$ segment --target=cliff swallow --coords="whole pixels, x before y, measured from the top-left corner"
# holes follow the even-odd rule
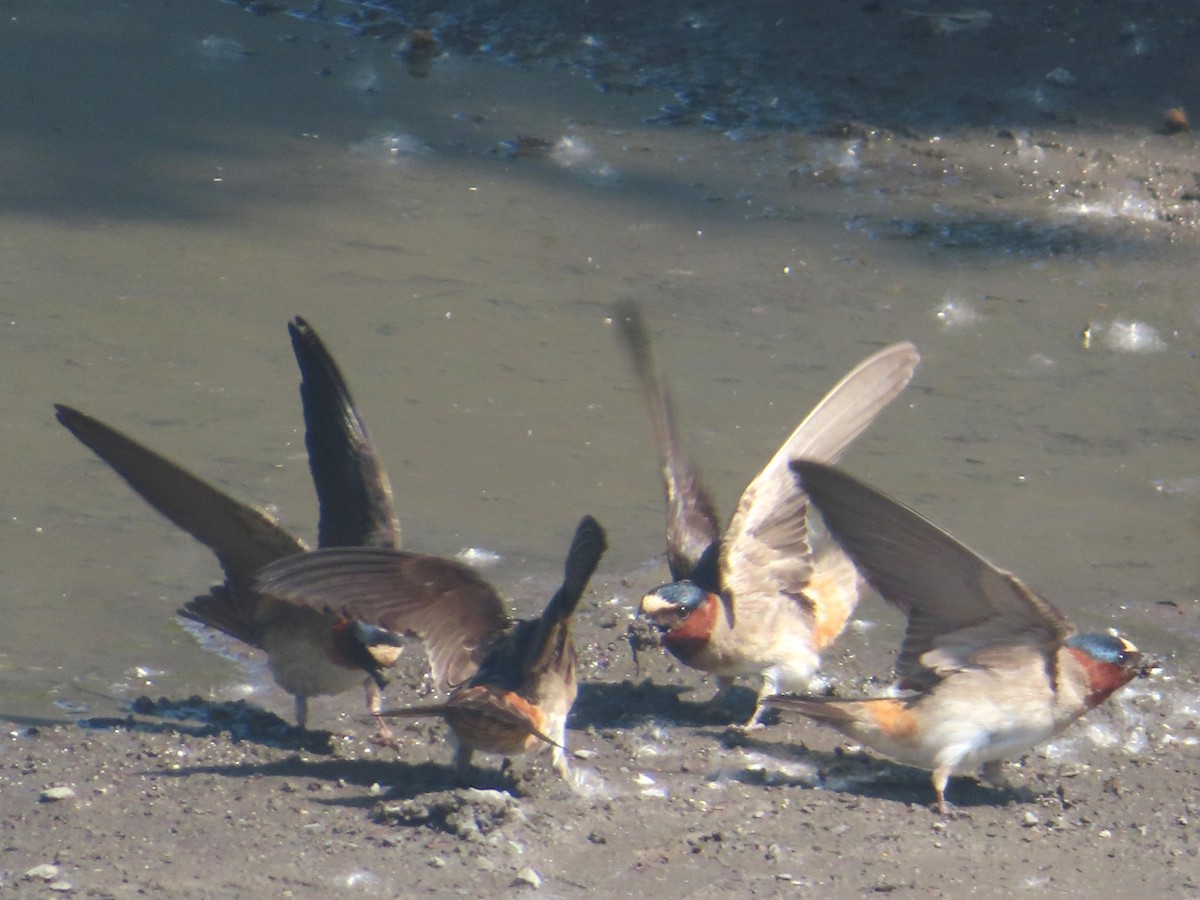
[[[931,770],[939,812],[946,814],[945,788],[950,775],[983,771],[994,782],[1001,761],[1058,733],[1139,674],[1140,652],[1126,638],[1104,633],[1079,634],[1061,612],[1010,573],[993,565],[921,515],[844,473],[812,461],[798,459],[791,466],[831,532],[883,598],[907,616],[907,629],[895,664],[896,686],[910,695],[858,701],[769,697],[765,704],[796,711],[831,726],[864,745],[905,764]]]
[[[788,469],[788,460],[801,456],[833,462],[907,385],[921,357],[908,342],[891,345],[862,362],[824,397],[744,491],[729,525],[721,536],[713,503],[680,448],[668,389],[655,371],[649,339],[637,308],[626,304],[613,315],[649,409],[662,468],[667,504],[667,559],[673,582],[650,591],[640,601],[639,614],[659,628],[662,644],[682,663],[717,676],[716,705],[728,694],[737,676],[760,676],[759,701],[744,728],[757,728],[763,709],[762,698],[780,691],[806,688],[819,663],[819,654],[837,638],[859,599],[861,580],[850,561],[833,542],[814,540],[807,516],[807,498]]]
[[[385,669],[394,664],[403,643],[399,635],[262,596],[254,588],[254,575],[268,563],[309,550],[303,541],[278,525],[271,516],[239,501],[111,427],[68,406],[56,405],[57,420],[115,471],[153,508],[214,552],[224,572],[226,581],[185,604],[177,613],[266,652],[274,680],[294,697],[296,718],[301,729],[307,726],[307,699],[312,696],[339,693],[366,681],[368,709],[378,712]],[[315,331],[299,316],[288,327],[302,376],[301,389],[310,466],[319,503],[319,546],[361,545],[399,547],[400,530],[388,481],[340,371]],[[380,720],[380,738],[390,739]]]
[[[571,637],[571,617],[607,545],[604,530],[591,516],[585,516],[578,525],[566,559],[563,583],[538,618],[513,623],[499,594],[472,569],[448,559],[398,551],[360,549],[326,550],[282,560],[261,571],[256,585],[263,594],[398,633],[415,635],[423,641],[437,688],[451,692],[444,703],[384,711],[381,716],[439,716],[446,720],[458,741],[453,763],[460,776],[466,776],[474,750],[511,755],[549,746],[554,770],[569,780],[565,748],[565,721],[576,696],[576,654]]]

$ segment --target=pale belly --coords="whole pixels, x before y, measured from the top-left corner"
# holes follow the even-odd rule
[[[269,666],[276,681],[284,690],[296,696],[307,697],[342,693],[362,684],[367,676],[363,670],[336,665],[327,656],[323,643],[308,629],[289,629],[276,627],[270,630],[264,640]]]

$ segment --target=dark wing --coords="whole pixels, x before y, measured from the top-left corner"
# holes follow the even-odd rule
[[[791,463],[803,487],[821,513],[829,531],[880,595],[909,618],[896,670],[901,687],[919,689],[939,680],[943,674],[968,665],[973,654],[1011,647],[1034,646],[1050,652],[1075,631],[1064,615],[1010,573],[991,564],[945,531],[911,509],[838,470],[806,459]]]
[[[690,579],[716,589],[716,558],[719,524],[711,499],[701,484],[690,462],[682,453],[675,427],[670,396],[666,385],[659,377],[654,364],[651,343],[638,306],[632,303],[624,303],[614,308],[613,317],[620,338],[629,356],[651,418],[657,450],[661,458],[667,505],[668,564],[674,580]]]
[[[563,621],[571,617],[607,546],[606,534],[601,525],[591,516],[584,516],[577,527],[564,566],[564,579],[561,586],[542,613],[541,622],[551,624]]]
[[[510,690],[519,690],[531,678],[556,667],[567,651],[570,629],[564,626],[573,614],[607,546],[605,531],[593,517],[585,516],[578,525],[565,562],[563,582],[538,619],[520,622],[506,640],[496,645],[489,653],[476,681],[500,685]]]
[[[424,643],[435,681],[443,690],[466,681],[474,674],[491,639],[509,624],[505,606],[492,587],[467,566],[437,557],[378,548],[323,549],[277,562],[260,572],[255,585],[267,597],[353,618],[397,633],[418,636]]]
[[[302,378],[300,389],[306,427],[306,444],[320,511],[318,546],[323,547],[356,546],[400,548],[400,525],[395,510],[390,484],[340,370],[318,335],[304,319],[297,317],[287,325]]]
[[[805,603],[803,590],[812,578],[814,562],[807,518],[807,498],[788,466],[789,461],[803,457],[834,463],[849,445],[901,393],[910,380],[921,357],[912,343],[904,342],[887,347],[859,364],[819,402],[742,494],[721,545],[721,593],[731,601],[733,618],[758,615],[757,604],[775,604],[785,599]],[[841,569],[850,574],[850,565],[832,555],[822,561],[826,572]]]
[[[236,500],[163,457],[101,422],[67,406],[55,405],[57,420],[116,472],[153,508],[213,551],[225,572],[229,586],[235,594],[244,595],[252,589],[254,574],[265,565],[308,549],[300,540],[282,528],[268,515]]]

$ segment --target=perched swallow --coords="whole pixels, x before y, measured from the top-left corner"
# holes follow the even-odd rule
[[[882,597],[907,615],[907,629],[895,666],[896,686],[911,695],[858,701],[769,697],[766,705],[798,711],[899,762],[930,770],[940,813],[946,814],[945,788],[950,775],[983,771],[994,782],[1002,760],[1055,735],[1139,674],[1140,652],[1125,638],[1103,633],[1079,634],[1061,612],[1011,574],[988,562],[946,532],[911,509],[837,470],[805,459],[791,463],[800,484],[822,514],[827,527]]]
[[[744,491],[732,519],[722,536],[713,504],[679,445],[668,390],[655,370],[649,339],[637,308],[626,304],[613,315],[649,409],[662,466],[667,504],[667,559],[673,581],[644,595],[638,613],[660,631],[662,645],[684,664],[717,676],[716,705],[728,694],[737,676],[761,676],[760,699],[744,728],[757,728],[763,709],[761,698],[781,691],[806,688],[819,663],[819,654],[838,637],[860,597],[860,579],[850,560],[828,539],[814,547],[807,514],[807,498],[789,471],[788,460],[801,456],[833,462],[907,385],[921,357],[908,342],[891,345],[860,364],[827,394]],[[634,647],[643,642],[634,631]]]
[[[363,549],[323,550],[282,560],[261,571],[256,585],[264,595],[307,605],[326,614],[363,622],[390,632],[415,635],[424,642],[435,683],[451,693],[445,703],[384,711],[382,716],[440,716],[446,720],[458,741],[453,763],[460,776],[466,776],[474,750],[511,755],[551,746],[553,769],[566,779],[570,777],[565,751],[565,721],[576,696],[576,654],[571,637],[571,617],[607,545],[603,528],[587,515],[580,521],[566,559],[563,583],[538,619],[513,622],[497,592],[470,568],[450,560],[407,552]]]
[[[402,646],[401,637],[368,626],[262,596],[254,587],[254,575],[271,562],[309,550],[304,542],[278,525],[270,515],[240,502],[102,422],[66,406],[56,405],[57,419],[114,470],[152,507],[213,551],[224,570],[225,581],[185,604],[177,613],[266,652],[275,682],[294,696],[296,718],[301,729],[307,726],[307,698],[342,692],[366,681],[368,709],[378,713],[385,669],[394,664]],[[301,389],[310,466],[319,503],[319,546],[359,545],[399,547],[400,535],[390,485],[340,371],[315,331],[299,316],[288,327],[302,376]],[[390,738],[380,720],[380,738]]]

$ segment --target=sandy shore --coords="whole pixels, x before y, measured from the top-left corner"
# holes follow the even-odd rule
[[[1022,894],[1191,896],[1200,890],[1195,716],[1162,702],[1162,690],[1195,692],[1195,682],[1140,681],[1058,740],[1009,767],[1007,789],[956,778],[949,788],[956,815],[946,821],[933,811],[928,775],[862,754],[813,724],[781,720],[752,738],[738,736],[700,711],[712,688],[657,654],[645,654],[635,675],[613,596],[628,600],[661,573],[647,573],[645,583],[595,585],[578,626],[585,681],[568,734],[583,787],[573,791],[536,758],[501,773],[498,759],[480,758],[475,789],[454,785],[442,725],[416,722],[400,733],[405,746],[398,754],[369,745],[353,692],[335,703],[346,713],[329,732],[303,733],[254,706],[174,699],[138,701],[128,719],[96,719],[78,726],[10,727],[0,757],[3,785],[3,889],[27,893],[57,890],[90,897],[175,896],[485,895],[538,890],[544,896],[791,896],[808,887],[839,898],[872,893],[945,896]],[[844,694],[865,689],[887,663],[855,632],[830,670]],[[388,695],[400,702],[420,685],[422,661],[416,655]],[[747,690],[732,715],[745,715],[752,697]]]

